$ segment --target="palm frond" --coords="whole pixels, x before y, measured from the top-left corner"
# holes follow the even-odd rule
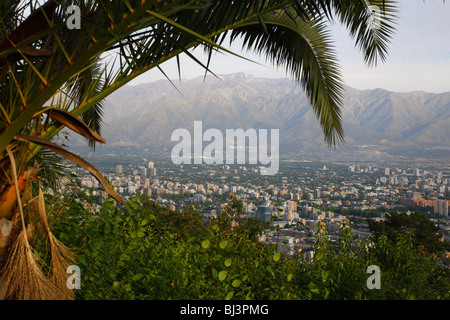
[[[365,63],[370,66],[377,66],[379,59],[383,62],[387,59],[388,45],[395,30],[398,10],[397,1],[391,0],[360,0],[356,1],[350,0],[336,0],[331,2],[337,18],[348,30],[350,35],[355,41],[355,46],[359,47],[363,54]]]
[[[79,104],[88,96],[94,96],[103,90],[104,82],[101,76],[104,71],[98,57],[92,61],[90,61],[91,66],[78,76],[78,80],[71,89],[74,95],[74,101]],[[101,135],[102,120],[104,112],[104,99],[99,101],[88,110],[80,115],[81,120],[92,130]],[[91,139],[87,139],[89,146],[95,151],[96,141]]]
[[[325,22],[298,18],[293,20],[287,11],[283,10],[273,14],[268,14],[262,17],[265,27],[262,27],[260,21],[251,21],[240,27],[232,30],[230,40],[234,41],[237,37],[242,37],[244,49],[251,50],[265,57],[271,63],[276,66],[283,66],[296,80],[300,82],[310,100],[313,109],[323,130],[326,143],[331,146],[344,141],[344,134],[341,121],[341,112],[343,93],[342,81],[334,52],[326,26]]]

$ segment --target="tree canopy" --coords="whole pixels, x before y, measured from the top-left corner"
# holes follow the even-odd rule
[[[398,240],[400,236],[411,232],[414,236],[414,242],[416,246],[423,246],[429,251],[435,253],[441,253],[450,248],[444,242],[440,241],[442,235],[439,235],[439,227],[425,215],[417,212],[408,213],[406,212],[394,212],[386,214],[386,221],[375,221],[371,219],[368,220],[370,230],[377,239],[382,235],[385,235],[390,240],[394,242]]]

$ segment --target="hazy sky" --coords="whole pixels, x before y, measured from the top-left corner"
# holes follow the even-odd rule
[[[382,88],[393,91],[413,91],[420,90],[437,93],[450,91],[450,3],[438,0],[399,0],[400,11],[395,33],[389,48],[389,54],[386,62],[378,64],[376,68],[369,68],[364,64],[363,57],[346,30],[338,24],[331,27],[343,78],[346,84],[357,89],[367,89]],[[229,48],[234,52],[241,54],[262,64],[258,65],[233,56],[229,54],[214,54],[211,69],[215,74],[226,74],[238,72],[245,72],[255,76],[273,78],[281,78],[289,76],[281,69],[277,70],[269,64],[250,53],[241,52],[238,46]],[[181,72],[182,78],[191,78],[204,75],[204,70],[189,58],[181,57],[182,67]],[[131,84],[150,82],[165,78],[159,71],[153,70],[135,79]],[[170,78],[177,79],[178,73],[174,59],[162,65],[163,69]],[[204,63],[206,60],[200,50],[196,53]]]

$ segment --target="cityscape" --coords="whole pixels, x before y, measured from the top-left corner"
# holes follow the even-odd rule
[[[142,307],[175,318],[186,315],[275,315],[310,312],[337,311],[304,301],[450,300],[450,46],[444,31],[450,29],[450,8],[445,1],[273,1],[224,1],[92,0],[88,1],[2,0],[0,48],[0,300],[113,300],[154,302]],[[276,300],[290,300],[292,305],[267,303]]]
[[[313,235],[319,220],[325,223],[330,241],[336,241],[342,222],[349,221],[356,239],[371,237],[366,219],[383,220],[389,212],[419,212],[425,214],[439,227],[441,240],[449,241],[450,220],[448,214],[450,199],[450,168],[446,162],[437,160],[422,161],[385,157],[382,163],[370,157],[336,157],[332,160],[324,156],[311,160],[285,160],[280,162],[280,172],[273,176],[261,176],[257,165],[174,165],[166,155],[132,147],[117,148],[105,158],[104,151],[89,152],[83,155],[95,164],[103,173],[115,190],[125,201],[132,196],[145,195],[174,211],[190,205],[203,214],[205,223],[218,216],[231,195],[242,201],[243,207],[241,218],[253,217],[263,222],[268,226],[258,240],[278,244],[278,250],[290,255],[301,251],[307,257],[313,250]],[[96,179],[83,170],[73,171],[78,175],[81,187],[96,198],[98,210],[107,195],[100,187]]]

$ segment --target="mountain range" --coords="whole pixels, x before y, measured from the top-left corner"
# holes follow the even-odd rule
[[[105,102],[105,113],[102,134],[109,145],[134,145],[140,147],[154,147],[174,145],[170,140],[172,132],[179,128],[184,128],[192,132],[194,121],[202,121],[204,130],[215,127],[225,133],[225,129],[279,129],[280,147],[291,150],[315,146],[324,146],[323,134],[301,86],[293,80],[260,78],[243,73],[226,75],[202,77],[186,80],[164,80],[132,86],[125,86],[109,96]],[[437,94],[420,91],[410,92],[392,92],[384,89],[358,90],[344,85],[345,95],[342,116],[346,145],[354,146],[369,145],[380,148],[414,148],[418,150],[439,149],[448,154],[450,149],[450,92]]]

